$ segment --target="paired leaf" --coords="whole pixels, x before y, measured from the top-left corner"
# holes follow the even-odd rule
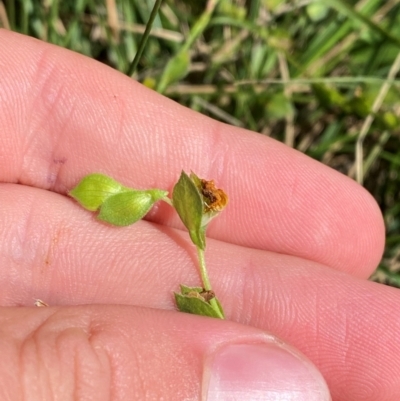
[[[131,190],[111,196],[105,200],[105,202],[101,205],[98,217],[101,220],[117,226],[127,226],[132,224],[143,218],[149,211],[156,201],[166,196],[166,191],[160,191],[156,192],[156,190],[142,191]]]
[[[68,193],[75,199],[85,208],[91,211],[96,211],[100,209],[98,217],[101,220],[117,226],[126,226],[134,223],[144,217],[149,211],[155,202],[167,196],[169,192],[157,189],[143,190],[137,190],[131,189],[122,185],[113,179],[104,174],[91,174],[83,178],[74,189]]]
[[[92,211],[96,211],[105,201],[109,197],[115,194],[130,190],[113,179],[103,174],[94,173],[86,176],[79,182],[77,186],[70,191],[69,195],[77,201],[86,209]]]
[[[174,293],[176,302],[178,309],[182,312],[205,316],[224,319],[224,314],[221,305],[215,296],[211,291],[204,291],[204,289],[200,287],[189,287],[182,285],[180,287],[181,293]]]
[[[197,187],[190,177],[183,171],[182,171],[179,179],[173,190],[172,198],[173,204],[177,212],[183,223],[188,230],[191,238],[194,244],[204,251],[205,248],[205,231],[202,225],[202,220],[204,207],[202,198]]]

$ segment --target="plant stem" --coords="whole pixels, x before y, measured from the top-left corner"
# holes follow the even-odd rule
[[[15,4],[15,0],[8,0],[6,3],[8,18],[9,23],[11,30],[16,30],[16,21]]]
[[[167,196],[166,196],[161,199],[161,200],[165,202],[172,207],[173,207],[173,203],[171,199]]]
[[[136,54],[128,70],[127,74],[128,76],[132,76],[136,69],[144,49],[151,31],[152,25],[160,7],[162,2],[162,0],[156,0],[148,21],[146,25],[146,28],[144,33],[139,44],[139,46]]]
[[[204,290],[208,291],[212,290],[211,285],[206,268],[204,253],[204,250],[201,249],[197,246],[196,246],[198,254],[200,269],[201,276],[203,284]],[[220,319],[224,319],[224,316],[215,298],[212,298],[209,302],[212,307],[218,314]]]
[[[198,254],[200,270],[203,286],[206,291],[210,291],[212,289],[211,285],[206,268],[204,253],[204,250],[201,249],[197,246],[196,246]]]

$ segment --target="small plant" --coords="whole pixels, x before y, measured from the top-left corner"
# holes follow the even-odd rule
[[[126,187],[106,175],[96,173],[85,176],[68,194],[79,202],[81,206],[90,211],[98,211],[97,218],[107,223],[118,226],[128,226],[143,218],[150,210],[157,201],[163,201],[174,207],[183,223],[188,230],[191,239],[197,250],[202,283],[202,287],[189,287],[181,284],[179,293],[174,293],[177,306],[180,311],[200,315],[224,319],[224,313],[220,303],[216,297],[211,285],[206,268],[204,253],[206,244],[205,232],[209,222],[223,210],[228,202],[228,198],[224,191],[215,187],[214,181],[209,181],[199,178],[192,172],[189,177],[183,170],[173,189],[172,198],[168,198],[168,191],[158,189],[138,190]]]

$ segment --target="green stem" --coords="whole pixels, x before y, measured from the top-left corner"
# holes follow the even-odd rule
[[[198,254],[199,259],[200,271],[204,289],[208,291],[212,290],[211,285],[206,268],[204,253],[204,250],[203,250],[197,246],[196,246]],[[212,298],[209,302],[209,303],[212,307],[218,314],[220,319],[224,319],[224,316],[215,298]]]
[[[49,30],[48,33],[48,37],[52,43],[59,44],[58,41],[59,39],[59,35],[56,28],[56,23],[58,18],[59,12],[59,1],[57,0],[53,0],[51,3],[49,14],[49,22],[48,26]]]
[[[197,246],[196,246],[198,254],[200,271],[201,276],[203,284],[203,286],[206,291],[210,291],[212,289],[211,285],[206,268],[206,266],[204,254],[204,250],[201,249]]]
[[[172,207],[173,207],[173,203],[171,199],[167,196],[165,196],[165,197],[161,199],[163,201]]]
[[[188,51],[193,44],[209,25],[212,15],[220,0],[208,0],[207,5],[205,10],[189,32],[189,35],[182,48],[183,51]]]
[[[136,54],[128,70],[127,74],[128,76],[132,76],[136,69],[144,49],[151,31],[152,25],[160,7],[162,2],[162,0],[156,0],[148,21],[145,31],[142,37]]]
[[[21,32],[26,35],[28,35],[29,22],[29,18],[27,2],[24,2],[23,1],[21,15],[22,13],[21,20]]]
[[[6,3],[7,12],[8,16],[8,19],[11,30],[16,30],[16,21],[15,4],[15,0],[8,0]]]

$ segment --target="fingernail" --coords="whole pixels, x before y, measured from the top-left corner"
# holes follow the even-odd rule
[[[331,400],[328,388],[321,374],[307,359],[296,351],[284,345],[277,343],[259,343],[255,344],[229,344],[218,349],[206,362],[204,373],[204,400],[211,401],[245,401],[250,400],[279,401],[283,400],[298,401],[327,401]]]

